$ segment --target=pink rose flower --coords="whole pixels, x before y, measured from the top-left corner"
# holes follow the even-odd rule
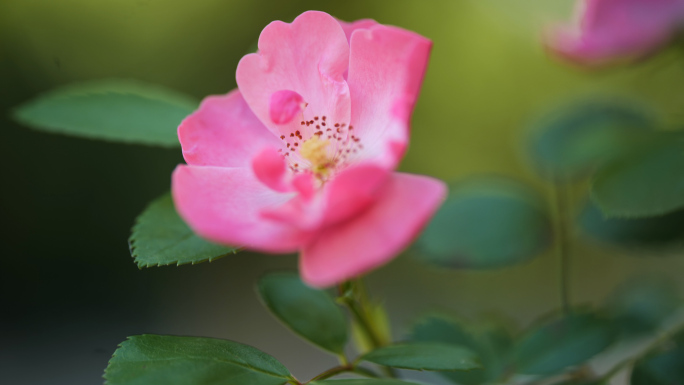
[[[309,11],[302,14],[290,24],[278,21],[270,23],[260,34],[258,53],[246,55],[239,63],[237,71],[238,88],[224,96],[207,96],[197,111],[184,120],[178,130],[186,165],[179,165],[172,175],[172,192],[178,212],[198,235],[215,242],[242,246],[254,250],[272,253],[300,252],[300,270],[304,281],[313,286],[324,287],[355,277],[388,262],[411,242],[440,205],[446,193],[445,183],[429,177],[393,172],[406,151],[409,135],[409,122],[427,64],[431,42],[422,36],[399,28],[381,25],[369,19],[346,24],[322,12]]]
[[[550,29],[547,38],[547,45],[556,54],[583,65],[596,66],[622,61],[631,61],[645,57],[669,41],[684,23],[684,0],[579,0],[576,14],[577,22],[573,25],[565,25],[555,26]]]

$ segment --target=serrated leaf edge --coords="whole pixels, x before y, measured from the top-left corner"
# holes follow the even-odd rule
[[[236,362],[219,359],[212,357],[211,359],[220,362],[225,362],[229,364],[246,368],[253,371],[271,376],[271,377],[280,378],[288,380],[293,379],[292,374],[287,370],[289,375],[285,377],[279,376],[248,365]],[[109,379],[107,378],[108,370],[113,360],[117,355],[118,350],[123,347],[124,344],[131,341],[135,337],[156,336],[160,336],[162,335],[150,334],[143,334],[139,335],[129,336],[125,340],[117,345],[117,348],[108,362],[107,366],[104,371],[103,377],[105,380],[105,385],[109,385]],[[213,339],[232,342],[247,346],[254,349],[275,359],[276,358],[262,351],[257,348],[231,340],[212,338]],[[171,360],[182,360],[184,358],[176,358]],[[210,338],[208,337],[193,337],[196,338]],[[175,337],[187,337],[185,336],[172,336]],[[168,358],[163,361],[171,361]],[[206,360],[208,358],[201,358],[202,360]]]
[[[149,208],[165,195],[161,195],[148,203],[139,215],[135,218],[135,222],[130,230],[131,234],[128,239],[129,252],[139,269],[153,267],[170,266],[175,264],[175,266],[194,265],[201,263],[214,261],[232,254],[235,255],[240,251],[244,250],[244,247],[235,247],[223,254],[213,257],[211,257],[195,261],[183,262],[175,261],[171,261],[167,263],[149,263],[145,264],[138,261],[139,256],[135,250],[136,250],[134,237],[140,225],[140,219],[144,213],[151,209]],[[192,230],[189,236],[197,235]],[[168,247],[174,246],[172,245]]]

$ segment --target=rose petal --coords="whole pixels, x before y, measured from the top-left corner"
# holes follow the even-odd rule
[[[284,135],[287,141],[298,129],[302,134],[303,140],[310,138],[316,130],[315,125],[322,122],[322,116],[326,116],[327,124],[342,123],[348,124],[350,117],[349,91],[342,74],[347,70],[349,55],[349,47],[342,29],[337,21],[331,16],[323,12],[309,11],[299,16],[290,24],[278,21],[270,23],[262,32],[259,39],[259,50],[257,54],[246,55],[239,63],[237,71],[237,83],[247,102],[258,117],[270,130],[278,136]],[[288,124],[279,125],[271,121],[270,112],[270,102],[272,94],[283,89],[298,93],[308,105],[301,116]],[[316,116],[319,121],[310,125],[301,123],[313,121]]]
[[[310,285],[318,287],[326,287],[360,275],[389,261],[410,244],[442,202],[446,194],[446,186],[442,181],[427,177],[407,174],[394,173],[384,188],[381,197],[377,202],[359,215],[350,220],[324,230],[311,242],[302,249],[300,260],[300,269],[303,280]]]
[[[252,168],[257,179],[273,190],[279,192],[291,192],[293,189],[291,185],[291,173],[282,154],[272,147],[268,147],[261,150],[254,158],[252,162]]]
[[[259,251],[279,253],[292,252],[296,250],[308,239],[309,235],[284,223],[264,219],[260,214],[261,210],[282,205],[292,198],[293,194],[283,194],[275,192],[265,186],[254,177],[251,168],[203,167],[179,165],[174,172],[172,178],[172,193],[178,213],[199,236],[215,242],[245,247]]]
[[[254,155],[265,146],[280,146],[278,139],[260,122],[247,105],[238,90],[234,90],[226,95],[216,96],[210,96],[204,99],[197,111],[187,117],[180,125],[178,129],[178,135],[183,151],[184,158],[189,165],[205,166],[248,167]]]
[[[684,0],[587,0],[579,3],[576,12],[577,24],[572,26],[568,25],[553,26],[547,31],[546,44],[553,52],[568,59],[584,65],[597,66],[617,61],[637,59],[649,54],[672,37],[684,19]]]
[[[303,99],[298,93],[288,90],[280,90],[272,94],[270,100],[269,114],[270,114],[271,121],[277,124],[286,124],[292,122],[294,118],[300,116],[305,106]]]
[[[379,25],[375,20],[371,19],[362,19],[351,22],[347,22],[337,19],[338,22],[342,28],[344,32],[348,42],[351,40],[351,36],[354,31],[358,29],[368,29],[374,26]]]
[[[374,160],[390,168],[395,167],[404,153],[408,142],[410,118],[417,98],[425,71],[432,42],[418,34],[394,27],[378,25],[369,29],[359,29],[353,32],[351,39],[351,50],[348,82],[352,99],[352,104],[354,133],[359,137],[364,148],[359,157]]]
[[[345,220],[357,214],[374,202],[379,198],[379,192],[390,176],[391,172],[384,168],[373,164],[359,164],[346,168],[325,186],[325,207],[324,222],[322,225],[328,226]]]

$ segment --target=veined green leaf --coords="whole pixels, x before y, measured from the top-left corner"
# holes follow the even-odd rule
[[[368,353],[361,357],[362,360],[375,363],[381,365],[405,369],[418,370],[445,371],[464,370],[478,369],[482,367],[478,361],[474,352],[464,347],[450,344],[431,342],[405,342],[386,346],[376,349]]]
[[[337,354],[341,354],[348,339],[347,324],[345,317],[341,309],[327,292],[309,287],[302,282],[296,273],[273,273],[264,276],[257,282],[257,289],[262,300],[268,309],[282,322],[297,334],[314,344],[324,349]]]
[[[136,219],[136,223],[133,227],[129,242],[131,254],[139,267],[148,267],[174,264],[178,265],[187,264],[194,264],[206,261],[211,261],[226,255],[236,253],[240,248],[222,246],[211,243],[197,236],[180,217],[175,210],[171,195],[167,193],[150,204],[140,216]]]
[[[477,385],[494,382],[500,377],[504,369],[505,359],[512,344],[512,338],[509,332],[499,322],[477,322],[478,328],[474,328],[474,324],[465,323],[442,315],[430,315],[420,320],[412,330],[411,339],[417,341],[435,342],[451,344],[457,346],[463,346],[476,353],[483,368],[465,371],[439,372],[440,375],[458,384],[465,385]]]
[[[193,98],[162,87],[129,80],[99,80],[61,87],[39,96],[18,107],[13,116],[20,122],[36,129],[48,132],[65,134],[96,139],[169,147],[178,147],[177,128],[183,119],[198,107],[199,102]]]
[[[291,378],[289,371],[273,357],[250,346],[231,341],[208,338],[152,335],[132,336],[122,343],[111,359],[104,375],[107,385],[233,385],[241,384],[262,385],[282,385]]]

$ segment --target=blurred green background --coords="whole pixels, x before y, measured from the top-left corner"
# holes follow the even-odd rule
[[[298,340],[269,316],[256,299],[252,282],[266,270],[296,267],[296,256],[265,256],[243,253],[202,265],[138,270],[129,256],[126,242],[133,220],[149,201],[168,190],[171,170],[183,160],[179,150],[123,145],[46,134],[24,128],[9,120],[10,109],[43,91],[76,81],[115,77],[136,79],[164,85],[197,97],[225,93],[235,87],[235,70],[240,57],[250,50],[263,27],[274,19],[289,21],[307,9],[323,10],[343,20],[367,18],[413,30],[434,40],[434,49],[422,93],[414,115],[411,148],[400,169],[450,180],[481,173],[508,175],[538,187],[548,198],[547,188],[532,170],[522,147],[527,125],[547,110],[569,101],[598,96],[643,101],[659,112],[669,128],[684,122],[684,66],[681,53],[673,49],[637,66],[586,73],[547,57],[540,43],[541,31],[550,21],[570,18],[572,0],[314,1],[217,0],[3,0],[0,4],[0,144],[3,150],[1,203],[3,230],[2,302],[4,310],[0,322],[0,379],[6,384],[100,384],[102,371],[117,344],[132,334],[149,333],[224,337],[253,345],[277,357],[299,378],[309,378],[334,363],[334,359]],[[368,277],[373,294],[386,300],[397,337],[401,337],[416,316],[433,308],[470,316],[486,313],[502,314],[522,324],[558,306],[557,261],[550,253],[518,267],[490,272],[438,271],[404,256]],[[677,277],[684,267],[682,258],[640,258],[587,242],[576,233],[571,246],[571,292],[573,303],[601,301],[616,285],[636,273]]]

